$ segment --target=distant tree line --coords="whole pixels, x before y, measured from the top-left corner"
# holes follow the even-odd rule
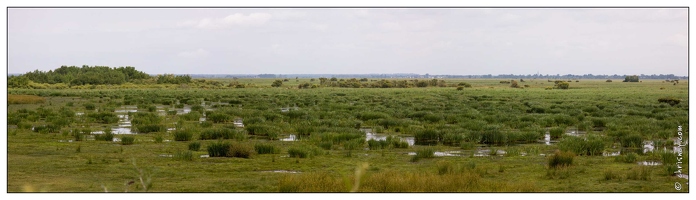
[[[95,66],[91,67],[84,64],[82,67],[70,66],[62,66],[54,70],[50,70],[46,72],[37,70],[23,74],[24,75],[8,77],[8,81],[15,79],[13,84],[26,84],[30,81],[37,83],[44,83],[51,84],[62,83],[72,85],[84,85],[89,84],[94,85],[111,84],[116,85],[135,80],[150,78],[150,75],[140,71],[135,70],[135,68],[129,66],[125,67],[113,68],[106,66]]]

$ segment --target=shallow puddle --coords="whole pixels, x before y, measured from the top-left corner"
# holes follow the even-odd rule
[[[360,130],[365,132],[366,136],[366,141],[368,141],[372,139],[378,141],[386,141],[386,140],[389,135],[383,134],[372,133],[371,130],[372,129],[365,129],[361,128]],[[415,138],[413,137],[404,137],[392,136],[398,138],[402,141],[408,142],[409,146],[413,146],[415,143]]]
[[[208,158],[211,156],[207,155],[202,155],[199,157],[204,158]]]
[[[293,134],[289,135],[289,136],[285,138],[281,138],[280,141],[297,141],[297,139],[295,135]]]
[[[443,151],[445,152],[436,151],[435,153],[434,151],[434,156],[440,157],[449,156],[462,156],[462,152],[460,151]],[[409,152],[408,155],[412,155],[413,156],[418,154],[415,152]]]
[[[280,173],[302,173],[298,171],[282,170],[273,170],[271,171],[262,171],[260,172],[265,172]]]
[[[475,154],[474,152],[474,156],[478,157],[491,156],[492,151],[489,149],[480,149],[482,150],[478,150]],[[506,154],[506,151],[502,150],[496,150],[495,155],[502,156]]]
[[[173,155],[169,154],[160,154],[159,157],[173,157]]]
[[[611,152],[609,152],[605,151],[604,153],[603,151],[603,156],[617,156],[621,155],[621,151]]]
[[[655,166],[662,165],[662,163],[657,161],[641,161],[643,162],[638,162],[638,165],[649,166]]]

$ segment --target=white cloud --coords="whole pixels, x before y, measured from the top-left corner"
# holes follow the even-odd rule
[[[267,13],[252,13],[247,15],[239,13],[234,13],[236,14],[229,15],[223,18],[206,18],[199,20],[190,20],[178,23],[179,26],[200,28],[203,29],[214,29],[225,28],[235,26],[256,26],[264,24],[269,21],[272,17],[272,15]]]
[[[191,51],[186,51],[178,53],[179,58],[180,57],[189,58],[198,58],[207,57],[209,54],[209,52],[203,49],[200,49],[199,47],[199,49]]]

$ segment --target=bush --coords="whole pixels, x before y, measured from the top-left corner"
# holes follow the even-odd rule
[[[204,140],[223,139],[233,139],[242,140],[246,139],[246,134],[232,129],[224,128],[213,128],[211,129],[205,129],[201,132],[200,136],[200,140]]]
[[[134,136],[123,136],[121,139],[121,144],[124,145],[130,145],[134,144],[135,138]]]
[[[196,151],[200,150],[201,145],[200,142],[191,142],[193,143],[189,143],[188,148],[188,149],[192,151]]]
[[[135,131],[138,133],[143,133],[160,132],[166,130],[165,126],[164,125],[156,124],[144,124],[140,125],[135,125]]]
[[[230,146],[228,153],[227,151],[227,157],[252,158],[251,157],[255,154],[255,150],[250,144],[244,143],[235,143]]]
[[[258,143],[254,145],[254,148],[258,154],[276,154],[280,153],[280,148],[277,147],[271,144],[262,143]]]
[[[611,81],[613,80],[610,79],[606,80],[606,82],[613,82]]]
[[[377,140],[371,139],[367,141],[369,149],[372,150],[384,149],[388,148],[389,144],[386,140]]]
[[[232,118],[232,116],[222,113],[214,113],[207,115],[207,120],[209,120],[215,123],[221,123],[230,121]]]
[[[507,144],[508,142],[508,135],[502,132],[497,128],[499,127],[489,126],[487,129],[482,132],[481,139],[481,143],[486,144],[500,145]]]
[[[569,87],[569,83],[564,81],[560,81],[562,82],[558,82],[555,86],[555,88],[560,89],[568,89]]]
[[[572,152],[564,151],[556,151],[552,156],[548,158],[548,164],[549,168],[555,168],[569,166],[573,164],[573,160],[575,156],[576,155]]]
[[[561,140],[558,145],[561,150],[565,151],[569,151],[574,153],[578,155],[590,155],[588,156],[600,155],[602,154],[605,146],[605,140],[603,136],[590,135],[585,139],[577,137],[566,137]]]

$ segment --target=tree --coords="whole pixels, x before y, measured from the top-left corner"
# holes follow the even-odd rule
[[[271,86],[274,87],[281,87],[283,83],[283,81],[281,80],[275,80],[272,84]]]
[[[626,76],[624,81],[622,82],[639,82],[639,77],[635,75],[631,76]]]

